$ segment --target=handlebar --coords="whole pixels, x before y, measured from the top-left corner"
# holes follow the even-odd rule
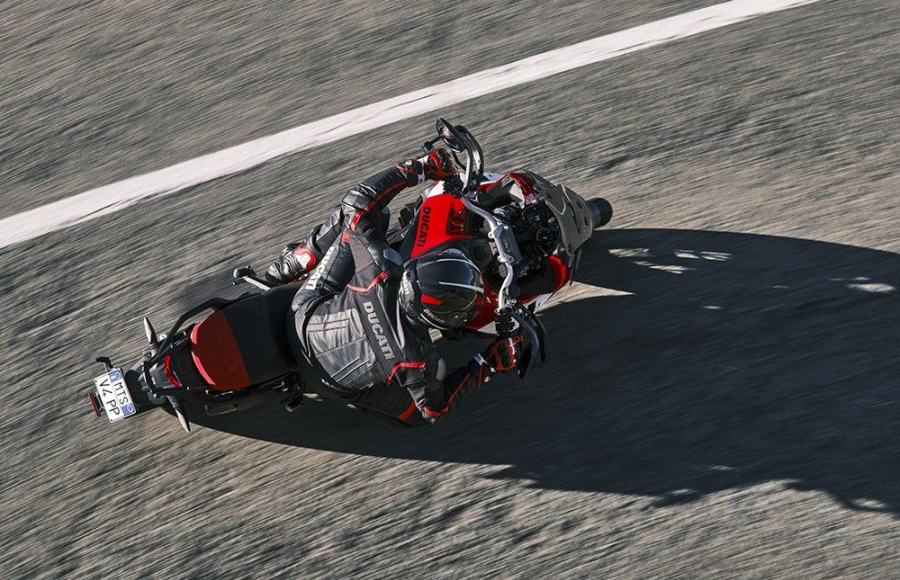
[[[499,221],[491,212],[480,207],[466,196],[475,190],[483,174],[483,151],[473,135],[463,126],[455,126],[440,117],[435,126],[438,136],[423,143],[423,151],[428,154],[438,141],[443,141],[453,153],[458,165],[462,165],[457,154],[465,153],[465,171],[459,191],[454,191],[468,210],[484,219],[489,226],[488,237],[496,243],[498,259],[505,267],[506,271],[504,281],[498,294],[498,309],[502,310],[516,301],[508,294],[515,278],[516,257],[511,250],[517,247],[517,243],[507,225]]]
[[[515,279],[515,268],[517,264],[518,244],[508,224],[474,202],[470,195],[475,191],[483,175],[483,151],[473,135],[463,126],[455,126],[440,117],[436,123],[437,137],[425,142],[422,147],[425,154],[430,153],[437,141],[443,141],[452,152],[457,165],[466,167],[460,184],[453,188],[453,195],[457,196],[468,210],[483,219],[488,225],[488,237],[493,241],[497,251],[497,259],[505,268],[504,280],[498,292],[497,314],[509,315],[518,323],[520,331],[529,339],[518,364],[517,375],[524,379],[537,362],[533,353],[537,350],[541,365],[546,359],[546,330],[534,313],[518,304],[511,292]],[[458,155],[465,153],[465,164],[461,162]],[[452,184],[448,180],[445,185]]]
[[[498,260],[505,266],[506,272],[504,280],[498,295],[498,309],[503,309],[515,301],[509,295],[509,290],[515,278],[515,258],[506,250],[510,245],[509,238],[511,234],[509,227],[499,222],[492,213],[480,207],[467,198],[462,196],[461,201],[467,209],[484,219],[489,224],[488,238],[494,240],[498,255]]]

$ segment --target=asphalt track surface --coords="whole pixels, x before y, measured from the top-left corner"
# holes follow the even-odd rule
[[[161,411],[114,427],[90,415],[83,397],[101,353],[126,362],[142,348],[141,315],[163,324],[192,302],[223,290],[228,270],[239,263],[265,264],[283,242],[305,232],[354,182],[410,153],[432,127],[433,115],[411,119],[0,251],[3,470],[0,474],[0,555],[5,575],[15,578],[472,577],[670,578],[895,578],[900,567],[900,406],[900,200],[900,116],[900,12],[891,1],[825,1],[637,53],[440,111],[478,134],[493,169],[532,168],[583,193],[608,197],[617,209],[612,228],[592,239],[577,284],[558,296],[546,313],[554,358],[527,381],[497,380],[471,398],[453,422],[417,431],[398,430],[343,408],[311,400],[297,415],[274,409],[204,422],[187,436]],[[710,4],[701,2],[542,2],[539,8],[467,1],[433,11],[396,4],[248,2],[242,4],[109,2],[3,4],[0,148],[1,216],[399,93],[536,53]]]

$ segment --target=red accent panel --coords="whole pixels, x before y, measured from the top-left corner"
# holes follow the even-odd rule
[[[555,290],[558,290],[569,281],[571,273],[570,269],[565,264],[557,255],[549,255],[549,262],[554,274],[556,282]]]
[[[93,397],[89,391],[87,395],[93,411],[95,415],[99,417],[100,416],[100,412]]]
[[[476,330],[488,324],[494,320],[495,315],[495,311],[497,307],[497,295],[489,286],[485,285],[484,289],[485,293],[478,313],[466,324],[466,328]]]
[[[182,387],[182,385],[177,379],[171,369],[171,356],[166,356],[163,361],[164,371],[166,377],[171,384],[176,387]]]
[[[534,191],[533,187],[533,183],[530,177],[525,174],[519,173],[509,173],[508,176],[512,179],[521,187],[526,198],[533,195]]]
[[[382,272],[365,288],[360,287],[347,284],[346,288],[355,291],[363,293],[367,293],[375,287],[379,282],[383,280],[387,277],[387,273]]]
[[[444,302],[440,299],[431,295],[423,294],[421,300],[423,303],[435,305],[439,305]]]
[[[479,183],[477,187],[477,191],[483,192],[488,190],[501,181],[507,176],[505,174],[498,179],[493,181],[487,181]]]
[[[451,210],[447,221],[446,232],[448,236],[461,236],[466,237],[465,226],[465,219],[468,210],[463,206],[450,208]]]
[[[398,420],[404,421],[413,415],[417,408],[414,401],[410,403],[410,405],[404,412],[397,416]]]
[[[250,385],[249,377],[236,340],[223,312],[216,311],[194,327],[191,333],[192,357],[196,367],[203,378],[213,389],[225,391],[244,388]]]
[[[451,240],[471,238],[462,230],[465,221],[466,209],[461,200],[448,195],[443,194],[426,198],[419,211],[415,233],[415,239],[411,255],[413,259],[434,248]]]
[[[343,232],[341,238],[342,242],[347,243],[351,242],[350,241],[350,238],[349,233],[345,232]]]
[[[533,194],[533,185],[530,177],[523,173],[508,173],[503,175],[498,179],[491,181],[486,181],[479,184],[477,188],[478,191],[486,191],[507,177],[508,177],[517,183],[523,189],[523,194],[527,196]]]
[[[385,384],[389,386],[396,372],[401,368],[425,368],[425,364],[424,360],[419,362],[403,362],[395,364],[390,373],[387,379]]]

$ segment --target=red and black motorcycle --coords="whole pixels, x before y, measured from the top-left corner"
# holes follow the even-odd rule
[[[444,335],[454,340],[469,335],[496,336],[494,322],[500,313],[515,320],[514,332],[525,338],[518,373],[521,378],[547,359],[547,332],[535,314],[554,293],[572,281],[579,262],[580,250],[596,229],[610,222],[613,207],[601,197],[588,201],[565,186],[555,184],[527,170],[502,174],[484,172],[482,147],[465,127],[437,120],[437,136],[422,145],[426,154],[441,140],[452,152],[460,172],[454,177],[434,184],[401,210],[397,226],[387,231],[388,242],[406,259],[414,259],[434,250],[455,248],[465,253],[482,271],[486,293],[480,311],[463,330]],[[94,412],[115,422],[159,406],[170,406],[187,432],[190,428],[183,401],[201,404],[209,416],[233,412],[278,399],[291,412],[303,402],[304,386],[288,343],[286,318],[300,282],[270,288],[249,266],[234,270],[235,283],[248,283],[259,289],[232,300],[213,298],[185,312],[165,334],[158,335],[147,318],[143,321],[149,349],[128,371],[115,367],[107,357],[98,358],[107,371],[95,379],[88,396]],[[184,325],[207,311],[212,312],[193,324]],[[190,384],[182,384],[178,377],[194,376]]]

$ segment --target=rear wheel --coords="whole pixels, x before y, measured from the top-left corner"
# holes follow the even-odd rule
[[[610,222],[613,215],[613,208],[609,201],[603,198],[595,198],[587,202],[592,211],[593,223],[593,229],[598,229]]]

